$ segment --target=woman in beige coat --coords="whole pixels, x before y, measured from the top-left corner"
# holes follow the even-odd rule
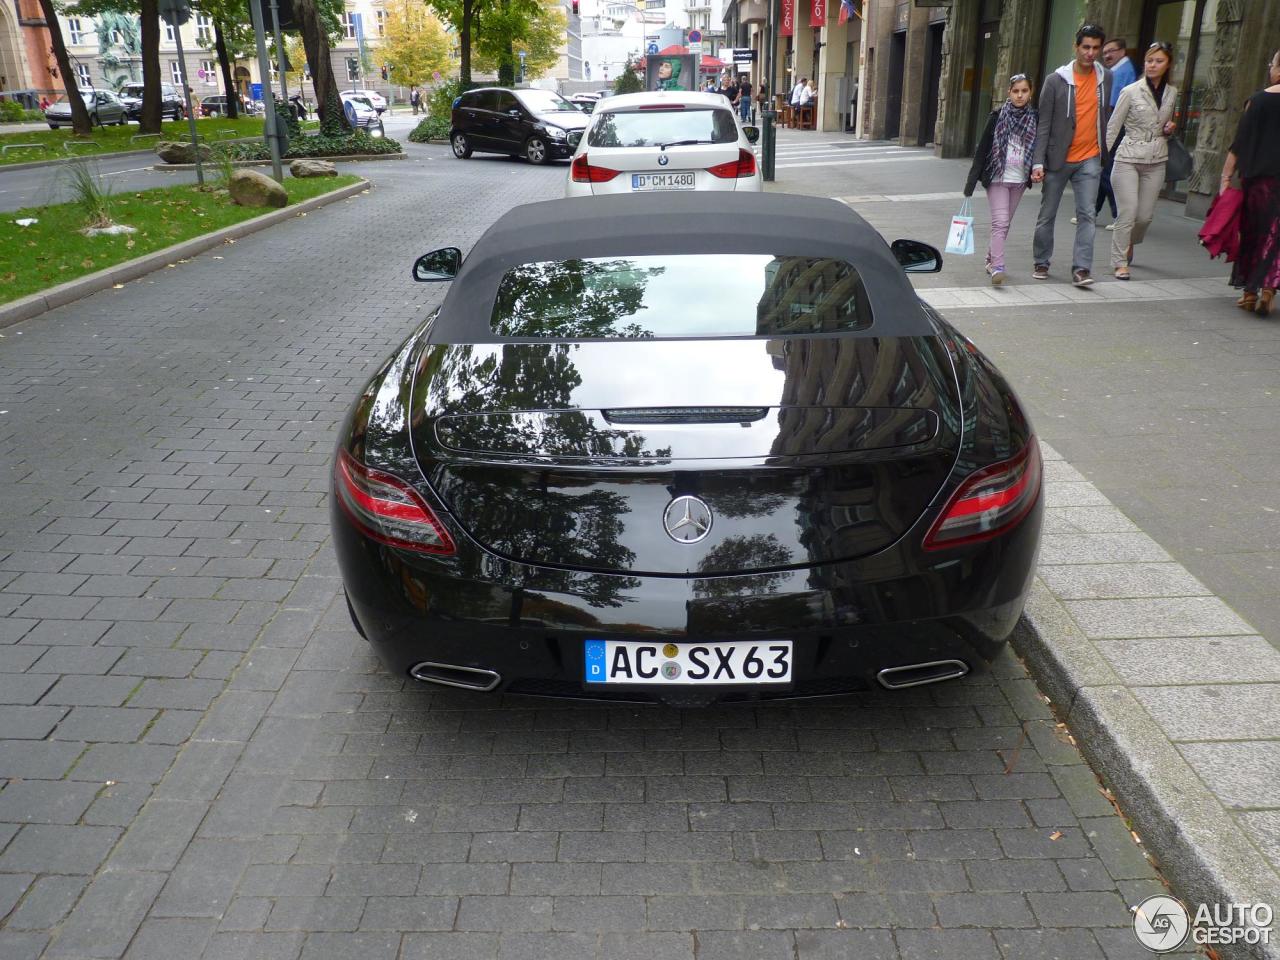
[[[1107,143],[1114,144],[1122,128],[1126,131],[1116,150],[1111,180],[1118,210],[1112,241],[1112,262],[1117,280],[1128,280],[1134,246],[1141,243],[1154,214],[1155,204],[1164,179],[1168,150],[1167,138],[1177,129],[1172,120],[1179,91],[1166,81],[1172,64],[1172,47],[1169,43],[1155,42],[1148,48],[1144,62],[1144,77],[1122,89],[1107,129]]]

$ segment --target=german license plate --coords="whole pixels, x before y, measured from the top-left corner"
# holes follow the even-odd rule
[[[585,644],[585,679],[586,683],[691,685],[704,684],[784,684],[791,682],[792,662],[792,641],[740,642],[663,644],[631,641],[587,640]]]
[[[695,172],[680,172],[678,173],[654,173],[632,174],[632,186],[634,191],[649,191],[679,189],[695,189]]]

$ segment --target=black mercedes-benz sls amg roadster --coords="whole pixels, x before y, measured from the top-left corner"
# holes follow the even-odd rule
[[[795,195],[688,193],[556,200],[516,207],[486,231],[465,259],[456,247],[431,252],[414,264],[414,279],[452,281],[441,305],[374,375],[342,427],[333,468],[332,527],[354,624],[393,673],[436,684],[487,691],[692,705],[715,701],[831,695],[879,685],[895,689],[958,677],[998,651],[1020,615],[1033,575],[1042,517],[1041,458],[1029,421],[1005,379],[977,349],[916,296],[905,273],[940,270],[939,252],[913,240],[888,243],[860,217],[837,201]]]

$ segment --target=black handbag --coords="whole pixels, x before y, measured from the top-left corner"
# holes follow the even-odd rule
[[[1175,182],[1189,179],[1194,171],[1194,163],[1190,153],[1182,142],[1177,137],[1169,137],[1167,142],[1168,148],[1168,157],[1166,163],[1166,182]]]

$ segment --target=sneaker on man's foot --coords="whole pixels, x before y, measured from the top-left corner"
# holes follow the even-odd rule
[[[1049,264],[1035,264],[1032,275],[1035,280],[1046,280],[1049,276]]]
[[[1078,287],[1086,287],[1092,285],[1094,281],[1089,270],[1081,269],[1073,270],[1072,279],[1073,284]]]
[[[1070,223],[1074,225],[1078,224],[1078,218],[1073,216],[1070,220]]]
[[[1115,223],[1113,222],[1107,224],[1104,229],[1107,231],[1115,231]]]
[[[992,285],[995,286],[1001,286],[1005,281],[1005,273],[1003,269],[997,268],[989,271]]]

